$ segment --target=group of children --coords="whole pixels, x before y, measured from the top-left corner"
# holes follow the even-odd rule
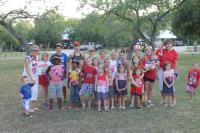
[[[105,57],[105,52],[100,50],[100,58],[85,58],[84,64],[81,66],[78,60],[73,59],[71,63],[71,68],[67,71],[68,81],[68,87],[70,90],[70,104],[67,109],[79,109],[81,104],[82,109],[90,109],[92,104],[97,105],[98,111],[102,110],[101,106],[103,105],[104,110],[108,111],[109,109],[114,110],[116,103],[119,107],[119,109],[126,109],[126,96],[128,92],[129,84],[131,87],[130,91],[131,97],[130,109],[134,108],[139,109],[143,108],[142,101],[146,102],[145,96],[143,95],[144,91],[144,80],[145,66],[141,65],[141,61],[138,55],[133,55],[131,62],[132,65],[129,68],[129,64],[125,57],[125,51],[120,51],[119,58],[116,58],[116,53],[111,51],[111,55],[110,59]],[[48,107],[49,112],[53,111],[53,106],[54,100],[56,97],[59,109],[63,109],[62,102],[62,81],[66,75],[65,74],[64,66],[61,63],[61,59],[59,55],[53,56],[51,63],[49,60],[49,56],[47,53],[43,53],[42,57],[42,61],[39,62],[39,66],[38,70],[39,76],[39,83],[44,91],[44,101],[43,105]],[[172,69],[169,62],[164,62],[165,69],[163,73],[163,93],[165,96],[165,106],[172,105],[172,95],[174,92],[174,69]],[[22,80],[23,84],[20,88],[20,94],[23,99],[23,105],[25,110],[26,116],[30,116],[29,111],[29,100],[31,96],[31,92],[30,89],[26,89],[32,87],[34,83],[31,83],[27,76],[23,76]],[[194,63],[188,74],[188,81],[186,91],[189,92],[191,99],[194,94],[194,90],[197,88],[200,75],[198,68],[198,63]]]

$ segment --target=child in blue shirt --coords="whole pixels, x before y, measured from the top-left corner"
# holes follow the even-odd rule
[[[22,79],[22,83],[23,83],[19,89],[19,93],[22,99],[22,105],[24,109],[25,115],[27,117],[32,117],[32,116],[29,112],[30,106],[31,90],[31,88],[34,84],[30,82],[30,78],[29,80],[28,76],[23,76]]]

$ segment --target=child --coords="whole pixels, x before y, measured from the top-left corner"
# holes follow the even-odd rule
[[[174,92],[174,69],[171,69],[171,66],[169,62],[166,62],[165,65],[165,71],[163,73],[163,82],[164,80],[163,85],[163,92],[165,99],[165,106],[167,107],[169,105],[171,107],[175,106],[174,105],[172,101],[172,96]]]
[[[78,109],[79,98],[79,94],[81,79],[80,74],[81,76],[81,70],[79,68],[79,61],[77,60],[72,60],[72,68],[69,72],[69,76],[70,92],[70,96],[71,106],[68,107],[68,109]]]
[[[113,78],[112,73],[108,65],[106,68],[105,66],[105,74],[107,75],[109,83],[107,84],[109,84],[108,93],[108,102],[107,100],[108,104],[107,102],[108,108],[109,106],[111,101],[111,110],[115,109],[114,108],[114,101],[115,93],[113,85]]]
[[[104,70],[106,68],[102,69],[99,69],[98,72],[96,79],[95,87],[97,92],[98,108],[99,113],[101,110],[101,100],[103,100],[104,105],[104,109],[107,113],[108,109],[107,107],[108,93],[108,89],[109,85],[108,83],[108,79],[107,75],[106,75]]]
[[[85,103],[87,99],[88,105],[89,110],[91,107],[91,102],[93,94],[95,82],[96,77],[97,73],[97,70],[92,66],[90,64],[89,60],[86,59],[84,65],[83,63],[82,72],[83,77],[82,82],[82,86],[80,90],[79,94],[82,104],[82,108],[85,109]]]
[[[130,106],[131,108],[136,107],[137,109],[141,109],[141,102],[142,92],[144,92],[144,86],[143,73],[142,68],[138,66],[137,68],[136,66],[134,73],[132,75],[131,82],[132,80],[131,89],[131,106]],[[134,105],[136,100],[137,104],[137,106]]]
[[[44,107],[48,107],[48,100],[47,102],[48,96],[48,87],[49,83],[48,78],[46,74],[47,67],[48,68],[51,64],[50,60],[49,62],[49,57],[48,52],[47,54],[46,52],[42,54],[42,61],[39,62],[39,68],[40,72],[39,77],[39,83],[43,89],[44,93],[44,100],[43,105]]]
[[[99,62],[97,58],[93,58],[92,61],[92,65],[97,71],[98,69]]]
[[[32,117],[32,116],[29,112],[30,106],[31,92],[31,88],[34,84],[31,83],[29,78],[27,76],[23,76],[22,79],[23,84],[19,89],[19,93],[22,99],[22,104],[25,112],[25,116],[28,117]]]
[[[118,70],[118,72],[116,78],[116,86],[119,97],[119,109],[125,109],[125,97],[127,93],[127,83],[128,85],[127,78],[128,80],[127,76],[127,73],[125,69],[125,65],[124,64],[120,64]]]
[[[186,92],[188,92],[189,96],[190,102],[192,102],[192,97],[194,96],[194,92],[197,87],[198,87],[199,81],[200,76],[199,65],[198,63],[193,63],[191,68],[190,69],[188,73],[188,79],[186,88]]]
[[[62,81],[64,78],[64,65],[61,64],[61,60],[59,55],[55,55],[51,58],[53,59],[53,63],[52,65],[48,67],[47,72],[46,72],[48,76],[50,81],[49,90],[49,112],[52,112],[53,110],[53,103],[55,98],[57,98],[57,101],[59,109],[62,109]]]

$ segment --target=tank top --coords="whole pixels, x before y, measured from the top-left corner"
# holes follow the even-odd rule
[[[81,55],[77,56],[75,55],[75,51],[73,57],[72,55],[72,60],[76,60],[81,61],[79,60],[84,60],[84,59],[81,53],[79,54]]]
[[[98,74],[97,78],[98,82],[97,81],[97,86],[104,87],[106,88],[107,87],[106,84],[106,75],[104,74]]]

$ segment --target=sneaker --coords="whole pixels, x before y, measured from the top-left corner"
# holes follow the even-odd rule
[[[122,106],[119,106],[119,109],[122,109]]]
[[[170,104],[170,107],[174,108],[172,107],[176,106],[174,104]]]
[[[34,109],[29,109],[29,112],[33,113],[34,111],[35,113]]]
[[[37,108],[34,108],[35,111],[39,111],[41,109]]]
[[[168,107],[168,104],[165,104],[165,107]]]
[[[108,108],[106,106],[105,111],[108,112]]]
[[[142,110],[142,108],[140,107],[135,108],[138,110]]]
[[[124,106],[121,108],[124,110],[127,108]]]
[[[45,107],[48,107],[50,105],[46,102],[45,101],[42,105]]]
[[[53,112],[53,109],[48,109],[49,114],[50,113]]]
[[[113,106],[111,106],[111,110],[114,110],[115,107]]]
[[[31,118],[33,116],[30,114],[25,114],[26,119],[27,118]]]
[[[101,112],[101,108],[98,108],[98,112]]]

